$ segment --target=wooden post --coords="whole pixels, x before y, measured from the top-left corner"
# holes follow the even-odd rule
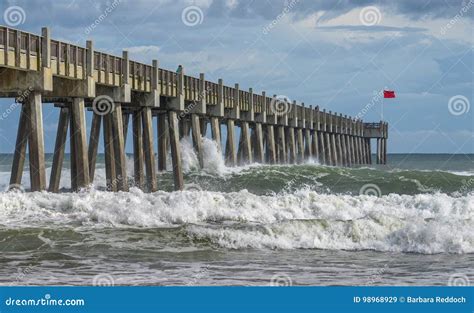
[[[210,119],[211,126],[212,138],[217,144],[218,150],[222,152],[221,145],[220,124],[219,118],[214,116],[213,115]]]
[[[231,166],[233,166],[237,165],[237,157],[235,147],[235,129],[234,120],[232,119],[228,119],[227,122],[227,138],[225,156],[226,154],[226,163]]]
[[[21,184],[24,165],[26,154],[26,150],[29,134],[29,119],[28,104],[22,104],[22,106],[18,128],[14,156],[12,166],[11,176],[10,181],[10,189],[15,187],[19,188]]]
[[[123,134],[122,108],[120,103],[115,103],[115,110],[111,113],[112,119],[112,127],[114,146],[115,165],[116,173],[116,179],[118,190],[128,191],[127,173],[126,166],[126,159],[124,143]]]
[[[128,130],[130,115],[129,113],[123,113],[122,119],[123,123],[123,129],[124,143],[124,147],[126,147],[127,136],[128,134]]]
[[[372,164],[372,158],[371,147],[371,143],[370,138],[366,138],[367,144],[367,148],[368,160],[368,164]]]
[[[315,129],[312,133],[311,137],[312,153],[313,158],[318,162],[321,162],[320,158],[320,154],[318,140],[318,131],[316,130]]]
[[[325,153],[326,163],[327,165],[331,165],[333,164],[332,153],[332,147],[330,137],[330,135],[327,131],[324,135],[325,135],[325,140],[324,144],[326,149],[326,155]]]
[[[321,164],[327,164],[327,160],[326,156],[327,154],[326,150],[327,150],[325,143],[324,137],[324,133],[320,131],[321,132],[318,132],[319,153],[319,159]]]
[[[75,159],[75,173],[76,189],[87,187],[90,183],[89,176],[88,149],[87,147],[85,115],[84,98],[74,98],[71,104],[71,133],[73,137],[74,153],[70,156]]]
[[[95,113],[93,113],[93,116],[88,148],[89,172],[89,177],[91,184],[94,180],[96,163],[99,141],[100,132],[102,116]]]
[[[296,150],[295,133],[295,129],[292,127],[288,127],[287,130],[288,141],[289,147],[289,163],[296,163],[297,161]]]
[[[142,110],[143,138],[144,154],[145,158],[146,178],[147,187],[150,192],[153,192],[157,190],[157,182],[155,164],[155,159],[153,145],[153,123],[152,116],[151,107],[143,107]]]
[[[181,154],[179,138],[179,134],[177,114],[175,111],[168,111],[169,124],[170,142],[173,167],[173,174],[174,178],[175,190],[182,190],[184,187],[184,178],[183,178]]]
[[[278,160],[280,164],[283,164],[288,162],[287,151],[286,140],[285,127],[283,126],[278,126]]]
[[[117,191],[116,177],[115,162],[114,147],[112,127],[112,113],[109,113],[103,116],[104,124],[104,133],[103,131],[104,139],[105,160],[106,172],[106,181],[107,189],[114,192]],[[73,146],[71,141],[71,147]]]
[[[266,150],[267,162],[271,164],[275,164],[277,161],[276,152],[275,141],[274,126],[272,125],[266,125]]]
[[[65,146],[67,137],[67,133],[69,124],[69,111],[67,107],[61,107],[60,110],[57,132],[51,172],[50,178],[49,191],[52,192],[59,192],[59,187],[62,167],[64,158]]]
[[[166,171],[167,155],[169,140],[169,126],[167,117],[165,112],[158,115],[158,125],[157,129],[158,135],[158,171]]]
[[[298,152],[297,161],[299,163],[303,163],[304,159],[304,144],[303,131],[301,128],[297,128],[296,130],[297,134]]]
[[[46,189],[46,175],[45,168],[44,145],[43,129],[42,108],[42,98],[40,92],[34,91],[28,98],[26,104],[28,106],[29,124],[29,138],[28,142],[29,152],[30,174],[31,186],[31,191],[40,191]]]
[[[264,157],[263,134],[262,128],[262,124],[260,123],[256,123],[255,126],[255,139],[254,144],[255,158],[256,162],[264,163],[265,160]]]
[[[313,149],[311,137],[311,130],[309,129],[305,129],[305,136],[304,140],[305,144],[305,158],[308,159],[312,158],[313,153]]]
[[[239,149],[241,152],[242,159],[241,162],[244,163],[252,163],[253,161],[252,155],[251,153],[252,149],[250,135],[249,123],[244,121],[241,124],[241,143]]]
[[[141,189],[143,189],[145,184],[144,171],[144,148],[143,144],[144,130],[142,132],[142,113],[140,109],[133,111],[132,116],[132,122],[133,144],[134,168],[134,184]]]
[[[197,154],[197,155],[199,162],[201,168],[205,167],[204,166],[202,143],[201,129],[200,124],[200,119],[198,114],[191,114],[192,133],[193,143],[194,148]]]
[[[337,165],[343,165],[343,157],[341,140],[341,136],[338,132],[337,134],[334,134],[335,138],[336,146],[336,152],[338,162]]]

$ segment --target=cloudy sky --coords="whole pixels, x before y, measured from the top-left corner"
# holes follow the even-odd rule
[[[229,85],[239,82],[242,88],[252,87],[258,92],[264,90],[269,94],[285,95],[291,99],[353,116],[362,114],[365,121],[380,121],[382,105],[384,119],[390,123],[389,152],[412,153],[474,153],[474,32],[474,0],[401,0],[397,1],[349,0],[213,0],[180,1],[172,0],[59,0],[55,1],[37,0],[3,0],[0,5],[1,24],[8,25],[8,9],[16,5],[25,12],[16,27],[39,34],[42,26],[50,26],[53,38],[83,45],[87,39],[93,39],[97,49],[120,55],[123,49],[129,50],[132,58],[149,64],[153,58],[159,59],[162,67],[175,70],[178,64],[182,64],[187,74],[197,75],[203,71],[211,81],[221,78]],[[10,118],[0,121],[0,137],[7,142],[0,145],[0,152],[12,152],[18,113],[14,111]],[[52,151],[58,113],[49,105],[44,108],[47,151]],[[397,98],[380,101],[373,94],[384,88],[396,90]],[[12,99],[0,101],[5,109]]]

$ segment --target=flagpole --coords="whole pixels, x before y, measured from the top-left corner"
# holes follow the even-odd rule
[[[384,100],[385,96],[382,97],[381,108],[381,121],[383,121],[383,108]]]

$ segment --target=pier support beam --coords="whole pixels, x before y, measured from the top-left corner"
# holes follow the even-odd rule
[[[327,148],[325,144],[325,134],[322,132],[318,132],[319,151],[319,159],[321,164],[327,164]]]
[[[286,139],[285,134],[285,130],[284,126],[278,126],[277,128],[278,132],[277,137],[278,137],[277,141],[278,151],[278,161],[281,165],[288,162],[287,152]]]
[[[128,185],[126,165],[126,159],[124,143],[123,129],[122,110],[121,103],[116,103],[114,111],[111,113],[112,121],[112,130],[114,146],[114,150],[116,173],[116,178],[117,186],[118,190],[128,191]]]
[[[275,141],[274,126],[272,125],[266,125],[266,161],[271,164],[275,164],[277,161],[276,149],[275,145]]]
[[[318,162],[321,163],[320,156],[319,146],[318,141],[318,131],[316,130],[314,130],[311,137],[312,153],[313,158]]]
[[[308,159],[312,158],[313,154],[313,145],[312,141],[311,130],[309,129],[305,129],[305,136],[304,140],[305,146],[305,158]]]
[[[69,123],[69,108],[65,107],[60,108],[60,112],[57,131],[56,138],[54,153],[49,185],[48,192],[59,192],[59,187],[60,181],[62,168],[64,159],[66,140],[67,140],[67,134]]]
[[[117,191],[115,161],[114,147],[112,127],[112,115],[113,114],[109,113],[103,116],[104,122],[104,133],[103,131],[104,139],[105,160],[106,176],[106,181],[107,189],[114,192]]]
[[[296,149],[295,134],[295,129],[292,127],[288,127],[287,130],[287,142],[289,146],[289,152],[288,163],[296,163],[297,161]]]
[[[153,137],[153,122],[151,108],[149,107],[144,107],[141,112],[142,116],[143,130],[143,143],[145,160],[146,178],[147,189],[151,192],[157,191],[157,182],[155,164],[155,159],[153,145],[154,142]]]
[[[338,164],[338,155],[337,151],[335,134],[333,133],[331,134],[330,135],[331,153],[331,164],[335,166]]]
[[[249,163],[253,163],[252,152],[249,123],[244,121],[242,122],[241,123],[241,135],[239,147],[239,154],[241,158],[240,161],[241,164]]]
[[[226,149],[225,154],[226,164],[230,166],[236,166],[237,164],[237,156],[235,148],[235,129],[234,120],[229,118],[227,121],[227,136]]]
[[[44,144],[43,128],[42,109],[42,100],[41,93],[35,91],[27,98],[26,105],[28,106],[29,128],[28,137],[29,157],[30,171],[31,191],[40,191],[46,189],[46,176],[45,167]]]
[[[184,187],[184,179],[182,169],[181,151],[180,147],[179,136],[179,132],[177,114],[175,111],[169,111],[168,113],[169,123],[170,143],[173,168],[173,174],[174,180],[175,190],[182,190]]]
[[[205,167],[204,166],[204,159],[202,145],[202,138],[201,133],[200,120],[199,115],[195,114],[191,114],[191,121],[192,131],[193,145],[197,155],[200,167],[201,168]]]
[[[297,140],[298,150],[297,159],[297,163],[303,163],[305,155],[304,140],[303,135],[303,131],[300,127],[296,130],[297,134]]]
[[[255,130],[254,128],[255,133],[253,146],[254,150],[255,161],[257,162],[264,163],[264,154],[263,137],[262,124],[260,123],[256,123],[255,126]]]
[[[101,126],[102,116],[95,113],[93,113],[92,123],[89,141],[88,148],[89,171],[89,177],[90,183],[93,183],[95,174],[96,162],[99,142],[100,130]]]
[[[73,139],[70,144],[74,144],[73,154],[71,154],[71,158],[74,158],[75,172],[73,173],[75,182],[75,189],[78,189],[86,187],[90,184],[89,175],[88,150],[87,146],[86,133],[84,98],[74,98],[71,104],[71,136]]]
[[[222,151],[221,146],[221,141],[220,126],[220,122],[218,117],[211,117],[210,121],[211,125],[212,138],[217,144],[219,152],[220,151]]]
[[[135,186],[143,190],[145,184],[144,171],[144,152],[143,141],[144,129],[142,132],[142,113],[139,108],[132,113],[132,122],[133,144],[134,168],[134,182]]]
[[[157,127],[158,139],[158,171],[166,171],[167,155],[169,140],[169,125],[166,113],[159,113],[158,116],[158,123]]]
[[[12,166],[10,181],[10,188],[19,188],[21,184],[22,177],[24,168],[24,164],[26,155],[26,151],[29,134],[29,118],[28,105],[22,104],[16,142],[14,156]]]

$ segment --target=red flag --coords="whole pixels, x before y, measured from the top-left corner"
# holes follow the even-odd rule
[[[384,90],[384,98],[393,98],[397,97],[395,95],[395,91]]]

